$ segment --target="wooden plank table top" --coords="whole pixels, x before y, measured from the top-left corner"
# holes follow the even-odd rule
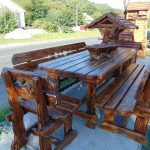
[[[55,75],[60,76],[77,78],[81,80],[103,80],[108,74],[112,72],[121,65],[129,59],[133,57],[136,53],[135,49],[131,48],[120,47],[112,53],[112,58],[103,58],[99,60],[91,60],[89,59],[90,57],[88,50],[87,50],[77,53],[67,56],[53,60],[49,61],[39,64],[38,68],[46,71],[51,75]]]
[[[135,62],[136,60],[136,56],[137,52],[136,49],[132,48],[123,47],[119,47],[114,51],[112,53],[112,57],[110,58],[106,57],[99,60],[91,60],[90,57],[88,50],[87,50],[73,54],[66,56],[53,60],[42,63],[38,65],[38,68],[45,71],[57,81],[58,85],[57,87],[60,87],[60,77],[76,78],[78,80],[86,82],[86,90],[87,96],[86,100],[87,104],[87,112],[78,112],[78,115],[83,118],[87,120],[87,126],[90,128],[94,128],[97,117],[96,117],[94,109],[93,102],[96,93],[96,89],[97,85],[102,83],[118,69],[119,70],[123,67],[124,63],[129,61],[131,60]]]

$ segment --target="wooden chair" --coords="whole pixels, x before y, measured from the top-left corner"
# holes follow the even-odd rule
[[[12,122],[14,134],[14,140],[11,147],[12,150],[18,150],[27,144],[28,140],[28,136],[32,133],[39,136],[39,142],[41,150],[50,150],[52,149],[51,145],[52,141],[56,145],[56,149],[61,149],[68,144],[70,144],[77,135],[76,131],[72,130],[72,114],[79,108],[80,102],[75,99],[64,96],[58,95],[60,94],[55,93],[56,87],[54,81],[48,77],[32,73],[32,72],[9,68],[4,68],[2,72],[2,76],[7,90],[9,103],[10,107],[11,107],[12,113],[7,116],[7,119]],[[38,120],[26,130],[23,119],[25,114],[29,112],[33,113],[38,116]],[[64,137],[63,141],[59,141],[58,139],[52,138],[52,133],[62,125],[64,123]]]
[[[143,144],[146,144],[146,134],[148,122],[150,115],[150,110],[149,106],[150,98],[150,63],[147,67],[142,65],[135,64],[131,64],[127,69],[126,68],[122,74],[123,75],[118,75],[114,81],[101,93],[95,98],[94,104],[97,109],[102,108],[104,111],[104,117],[105,117],[104,121],[100,126],[100,127],[109,131],[122,133],[135,140]],[[117,115],[120,115],[128,117],[132,115],[136,115],[136,119],[133,130],[129,129],[125,126],[121,126],[115,123],[115,119]]]

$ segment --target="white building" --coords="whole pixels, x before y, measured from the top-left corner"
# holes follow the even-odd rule
[[[19,6],[11,0],[0,0],[0,9],[4,7],[8,8],[11,12],[16,13],[17,13],[19,17],[18,20],[19,23],[18,24],[19,27],[24,28],[25,26],[25,18],[24,13],[25,15],[25,10]]]

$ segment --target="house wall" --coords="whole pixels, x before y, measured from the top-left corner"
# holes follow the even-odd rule
[[[11,0],[0,0],[0,10],[3,6],[4,7],[8,8],[11,12],[16,13],[17,13],[19,17],[18,20],[19,24],[18,25],[19,27],[24,28],[25,26],[25,13],[24,9],[23,9],[16,4]]]

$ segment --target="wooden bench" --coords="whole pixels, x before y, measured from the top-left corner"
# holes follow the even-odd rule
[[[100,126],[101,128],[114,132],[119,132],[125,134],[131,138],[143,144],[146,144],[146,135],[148,120],[150,116],[150,108],[148,107],[150,98],[150,64],[147,66],[135,64],[132,64],[126,68],[124,71],[122,75],[118,75],[96,98],[95,97],[94,104],[97,109],[102,108],[104,111],[104,117],[105,117],[104,121]],[[117,115],[128,116],[135,115],[136,119],[133,130],[129,129],[126,127],[115,124],[115,118]]]
[[[32,133],[39,136],[40,141],[40,149],[47,149],[52,150],[51,143],[52,142],[56,145],[56,149],[63,149],[64,146],[71,143],[73,139],[77,136],[77,132],[72,129],[72,114],[75,113],[80,105],[80,101],[76,99],[65,96],[59,95],[61,94],[56,93],[56,85],[54,81],[50,78],[46,76],[31,72],[32,71],[26,71],[10,68],[3,68],[2,74],[8,95],[9,104],[11,108],[12,112],[6,118],[13,123],[14,139],[11,148],[13,150],[18,150],[22,147],[25,146],[28,141],[28,136]],[[26,128],[24,122],[23,118],[25,114],[30,113],[38,116],[37,121],[33,123],[30,127]],[[61,141],[57,139],[51,137],[53,132],[61,126],[64,123],[64,139]]]
[[[37,68],[38,64],[61,57],[75,53],[76,53],[86,50],[84,49],[86,45],[84,42],[79,42],[81,43],[77,43],[60,46],[37,50],[26,52],[15,54],[13,55],[12,60],[13,67],[17,69],[32,71],[37,71]],[[61,86],[60,91],[62,91],[66,89],[74,84],[78,82],[78,81],[74,79],[70,79],[62,78],[60,82],[62,84],[66,86]]]

